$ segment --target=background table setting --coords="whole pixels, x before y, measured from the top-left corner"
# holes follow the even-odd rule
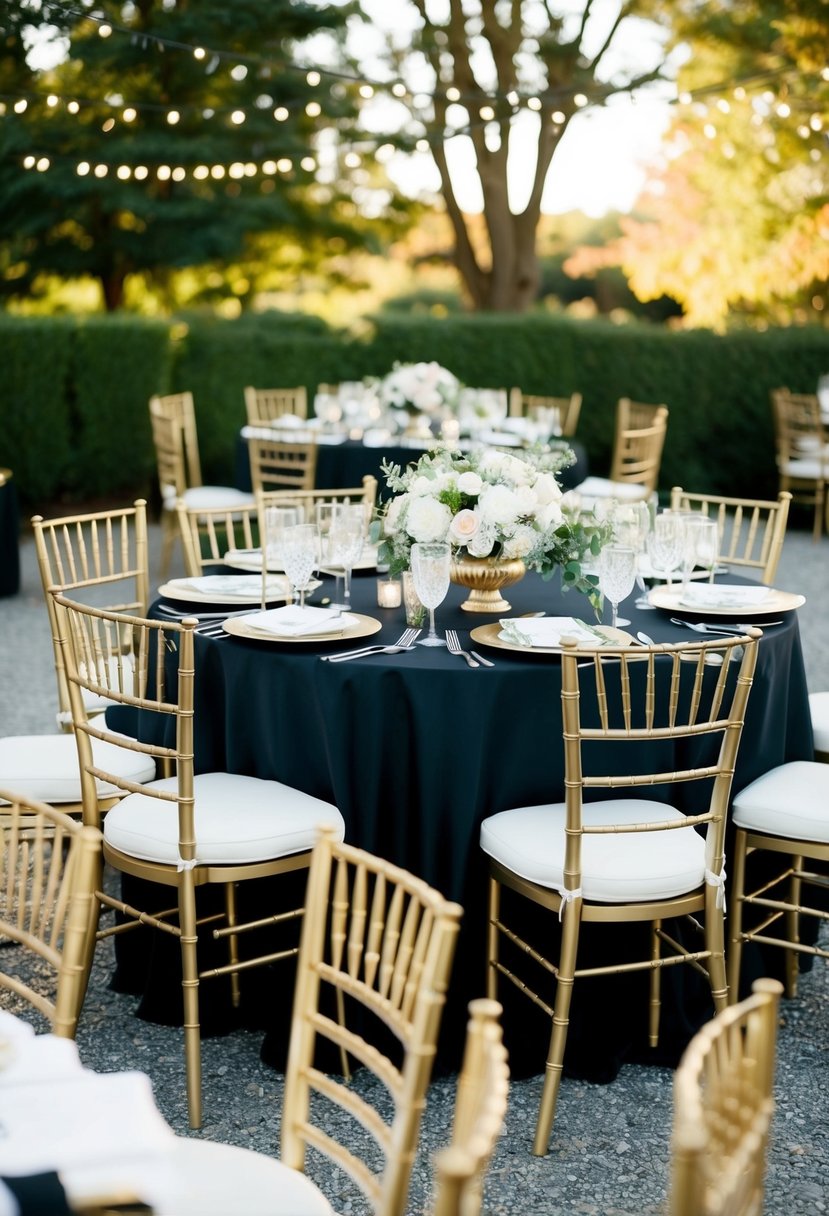
[[[426,621],[418,638],[399,645],[406,623],[404,606],[379,607],[378,596],[390,581],[369,568],[357,573],[352,583],[352,613],[367,624],[365,633],[349,633],[328,611],[331,633],[287,634],[277,624],[292,608],[270,609],[264,628],[245,630],[238,621],[256,622],[256,611],[222,618],[222,603],[199,598],[187,605],[160,595],[150,615],[192,610],[204,624],[196,638],[195,762],[197,771],[220,769],[283,781],[338,806],[346,821],[346,839],[417,873],[466,909],[448,1004],[441,1051],[446,1067],[456,1067],[467,1001],[484,990],[485,866],[477,843],[481,819],[506,808],[556,800],[564,796],[559,654],[556,629],[573,633],[572,623],[599,647],[603,636],[636,644],[638,634],[658,644],[694,639],[686,624],[707,620],[724,628],[757,624],[762,630],[755,681],[734,779],[735,792],[775,765],[811,756],[811,733],[806,682],[795,605],[758,592],[756,584],[727,572],[712,584],[734,600],[723,615],[685,603],[661,608],[631,597],[621,605],[629,621],[621,634],[598,626],[587,598],[531,573],[508,589],[510,609],[491,618],[463,611],[467,588],[453,585],[436,610],[437,634],[455,636],[458,646],[424,646]],[[645,1043],[645,998],[627,1001],[613,988],[613,1007],[626,1010],[599,1034],[585,1022],[568,1043],[568,1072],[608,1080],[626,1055]],[[143,1013],[157,1020],[176,1020],[156,989],[145,958],[123,953],[116,983],[144,993]],[[687,997],[673,1005],[667,983],[663,1051],[669,1059],[681,1051],[691,1031]],[[281,1062],[273,996],[251,1014],[254,1024],[269,1026],[274,1063]],[[317,611],[334,593],[333,579],[325,574],[310,599]],[[539,1070],[543,1059],[522,1060],[521,1044],[511,1039],[515,1072]],[[531,1014],[505,994],[506,1022],[523,1025]],[[344,658],[359,643],[378,647],[372,653]],[[216,1023],[235,1015],[215,1007]],[[659,601],[661,583],[646,598]],[[456,650],[474,652],[472,664]],[[527,1043],[544,1041],[528,1031]]]

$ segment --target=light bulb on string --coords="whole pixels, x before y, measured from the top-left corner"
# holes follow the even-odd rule
[[[305,113],[310,117],[318,117],[322,111],[321,105],[315,101],[311,101],[305,107]]]
[[[176,125],[180,122],[181,115],[179,111],[172,108],[166,115],[166,120],[169,125]]]
[[[287,108],[283,106],[281,106],[274,109],[273,116],[276,121],[281,122],[285,121],[289,116],[289,112]]]
[[[318,86],[322,80],[319,72],[315,70],[307,72],[306,81],[310,87],[314,87]]]

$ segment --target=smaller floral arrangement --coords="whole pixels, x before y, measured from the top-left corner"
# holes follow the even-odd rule
[[[392,464],[382,465],[387,485],[393,492],[374,528],[380,544],[378,561],[388,563],[392,577],[410,566],[411,545],[416,542],[448,541],[457,557],[522,559],[526,567],[549,579],[560,567],[564,587],[577,589],[587,595],[595,605],[599,598],[596,575],[585,573],[581,565],[587,557],[597,558],[610,532],[608,524],[566,517],[561,505],[562,492],[556,473],[574,459],[569,451],[529,450],[517,455],[490,448],[464,453],[443,448],[427,453],[404,471]]]
[[[379,381],[378,391],[380,403],[387,408],[404,410],[409,413],[439,414],[449,412],[455,408],[461,389],[461,382],[449,371],[436,362],[421,362],[411,364],[395,363],[392,371]]]

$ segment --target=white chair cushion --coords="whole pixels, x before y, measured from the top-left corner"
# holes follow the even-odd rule
[[[289,855],[313,848],[319,826],[332,826],[341,840],[344,835],[344,820],[335,806],[279,782],[228,773],[209,773],[194,777],[196,860],[204,864],[245,864]],[[179,861],[178,804],[143,794],[130,794],[107,814],[104,829],[105,840],[115,848],[136,858],[174,865]],[[175,777],[152,781],[150,788],[175,791],[178,783]]]
[[[814,746],[816,751],[829,752],[829,691],[809,694],[809,702],[814,738]]]
[[[251,506],[254,500],[252,495],[232,487],[207,485],[187,488],[181,497],[188,508],[203,509],[243,507]],[[170,487],[172,493],[165,493],[164,500],[164,506],[168,509],[175,509],[176,497],[174,487]]]
[[[829,463],[825,457],[821,459],[816,457],[799,458],[787,460],[781,460],[779,466],[780,472],[791,478],[807,480],[820,480],[829,476]]]
[[[108,679],[100,681],[131,695],[135,692],[134,681],[135,660],[133,655],[126,655],[120,660],[114,657],[108,659],[109,674]],[[86,713],[90,716],[103,712],[117,702],[110,697],[92,692],[82,687],[81,694]],[[67,710],[57,713],[57,722],[59,727],[71,727],[72,723],[71,711]],[[84,664],[80,664],[83,673]]]
[[[613,480],[590,476],[575,488],[575,492],[581,495],[583,499],[611,497],[633,501],[645,499],[650,495],[648,489],[643,485],[631,482]]]
[[[146,1196],[157,1216],[229,1216],[232,1212],[251,1216],[335,1216],[334,1209],[310,1179],[272,1157],[246,1149],[208,1141],[177,1137],[170,1151],[158,1155],[155,1170],[152,1161],[141,1162],[140,1193]]]
[[[829,842],[829,765],[813,761],[798,761],[788,763],[773,769],[761,776],[740,792],[733,800],[733,822],[739,827],[758,830],[771,835],[818,842]]]
[[[691,827],[660,832],[598,835],[582,837],[582,890],[585,899],[610,903],[669,898],[691,891],[703,884],[705,873],[705,839]],[[538,885],[563,891],[564,886],[565,830],[566,805],[562,803],[527,807],[501,812],[483,821],[481,828],[482,850],[518,875]],[[583,821],[586,825],[664,822],[677,819],[681,813],[669,805],[642,799],[624,799],[584,804]]]
[[[81,796],[79,762],[74,734],[65,733],[58,735],[11,736],[0,739],[0,787],[51,804],[80,802]],[[156,775],[155,761],[149,756],[108,743],[92,739],[93,755],[100,767],[136,783],[152,781]],[[100,780],[97,787],[102,798],[119,792],[117,788]]]

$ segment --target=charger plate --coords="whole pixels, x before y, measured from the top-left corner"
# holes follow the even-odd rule
[[[805,596],[798,594],[773,589],[769,589],[768,595],[761,600],[746,604],[733,603],[726,606],[708,606],[702,603],[683,602],[681,588],[674,586],[660,585],[651,589],[648,594],[648,600],[653,607],[706,619],[710,617],[735,617],[744,620],[797,609],[805,603]]]
[[[225,564],[237,570],[245,570],[260,573],[262,564],[261,549],[252,550],[231,550],[222,558]],[[352,567],[352,571],[366,571],[376,569],[377,561],[377,546],[365,546],[363,554],[356,564]],[[283,566],[278,563],[271,563],[268,567],[269,572],[283,572]],[[328,568],[322,567],[322,573],[329,573]]]
[[[507,650],[527,655],[562,655],[562,647],[542,647],[523,645],[502,640],[499,636],[502,626],[498,621],[476,627],[470,631],[470,636],[476,643],[497,649]],[[634,642],[634,636],[624,630],[599,625],[592,628],[606,637],[608,645],[617,646],[628,646]],[[598,640],[594,648],[585,643],[580,646],[580,650],[603,649]]]
[[[250,576],[250,592],[245,591],[240,594],[223,593],[219,591],[193,587],[190,579],[184,578],[172,579],[158,588],[158,594],[166,599],[192,604],[243,605],[247,604],[256,605],[261,602],[262,581],[260,573]],[[280,578],[269,574],[267,593],[268,602],[292,599],[292,593],[287,577]],[[311,579],[305,588],[306,594],[322,585],[319,580]],[[216,575],[217,580],[224,580],[228,576]],[[214,576],[199,576],[205,581]]]
[[[257,614],[230,617],[222,624],[226,633],[249,640],[281,644],[312,644],[316,645],[326,642],[334,642],[349,641],[373,635],[381,629],[382,623],[377,619],[360,614],[350,613],[344,615],[343,629],[341,633],[329,632],[296,636],[278,634],[270,630],[257,628],[255,623]]]

